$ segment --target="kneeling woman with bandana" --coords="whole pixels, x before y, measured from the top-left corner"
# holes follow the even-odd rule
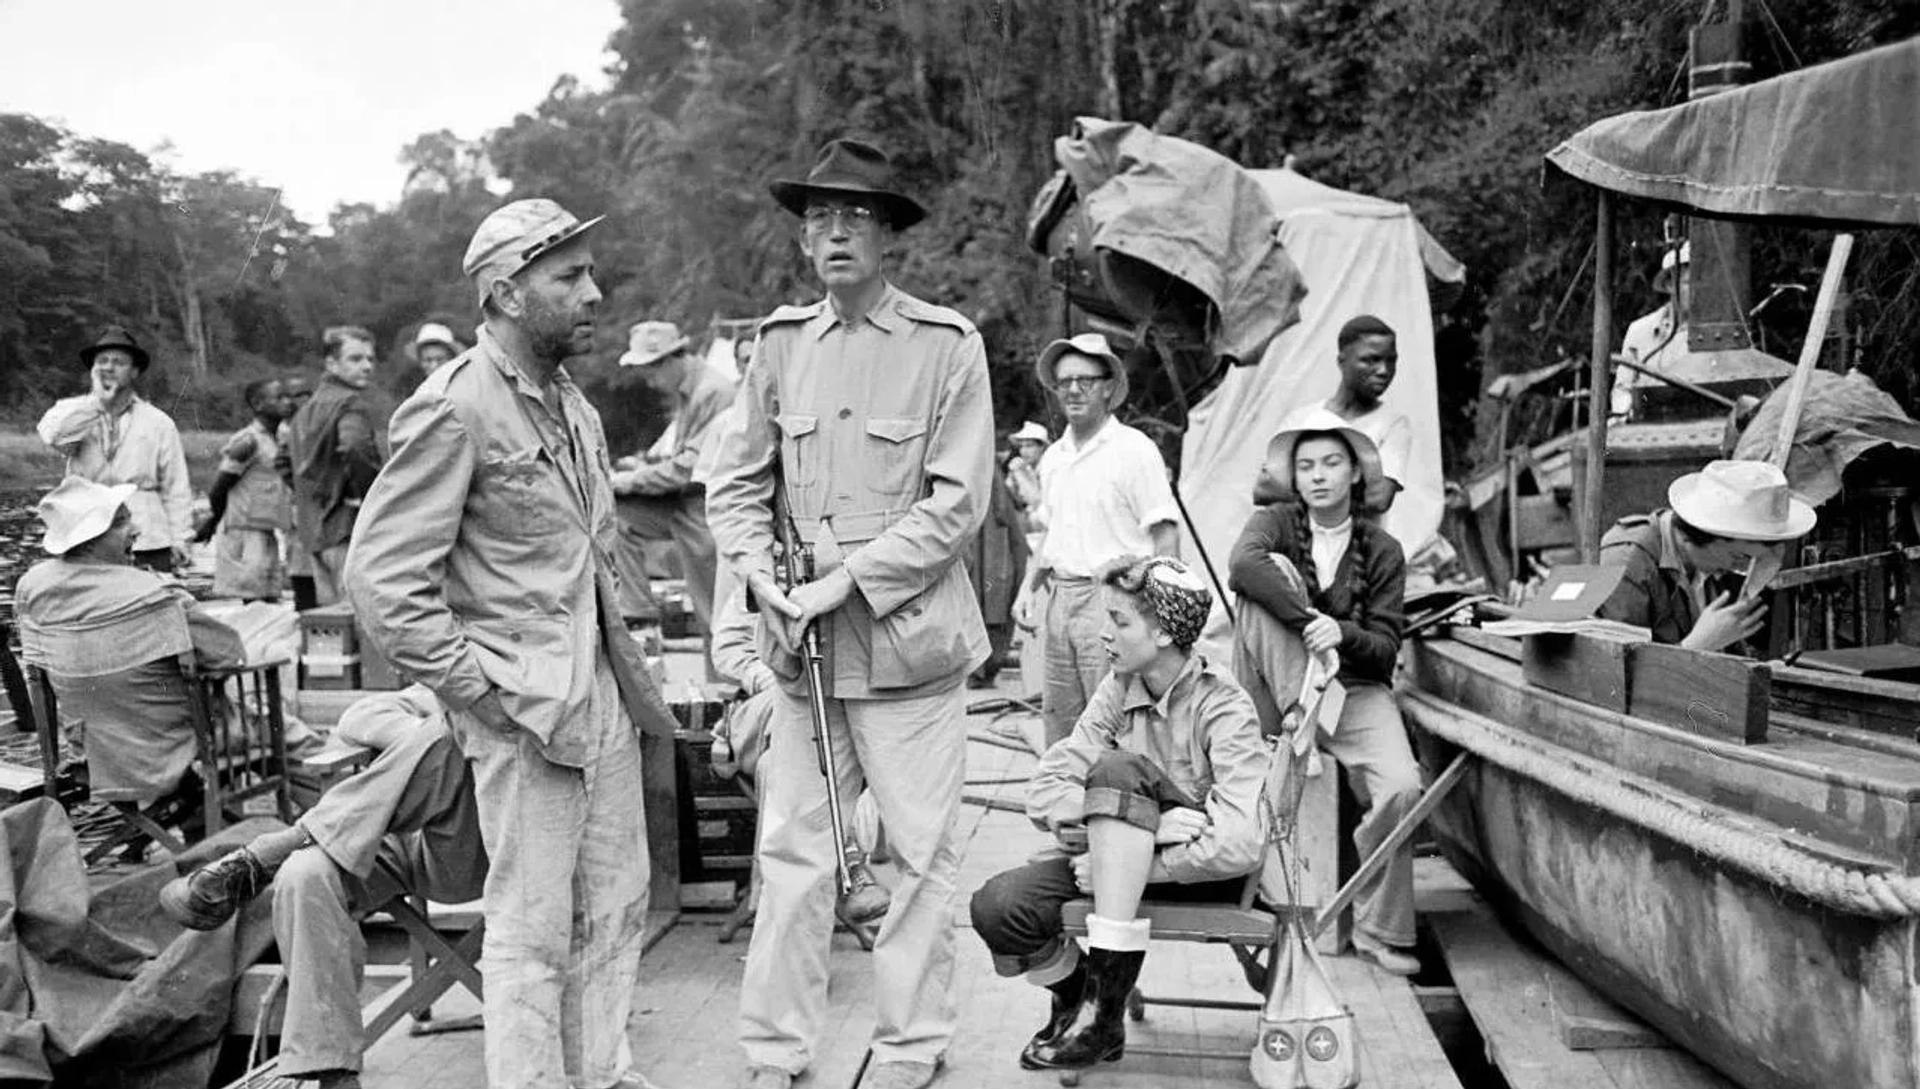
[[[989,880],[972,898],[971,919],[1002,975],[1023,975],[1051,992],[1051,1015],[1019,1055],[1023,1067],[1077,1069],[1120,1058],[1125,1044],[1125,1009],[1145,956],[1151,920],[1136,917],[1141,899],[1232,900],[1263,857],[1264,833],[1257,811],[1269,759],[1252,701],[1225,670],[1192,651],[1212,603],[1205,585],[1178,560],[1125,558],[1101,570],[1110,669],[1069,735],[1046,751],[1031,782],[1026,811],[1038,826],[1055,834],[1058,848]],[[1062,905],[1091,893],[1087,951],[1063,935]]]

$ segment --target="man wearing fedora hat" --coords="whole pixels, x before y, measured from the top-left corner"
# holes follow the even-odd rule
[[[773,198],[802,221],[798,242],[827,293],[812,305],[782,307],[763,322],[739,398],[724,420],[708,489],[708,515],[722,554],[747,584],[759,607],[765,661],[780,679],[759,853],[763,885],[742,991],[739,1029],[753,1089],[785,1089],[808,1065],[824,1031],[838,846],[824,815],[827,785],[815,761],[807,686],[795,649],[811,625],[825,651],[824,701],[844,797],[870,787],[901,875],[874,945],[877,1006],[868,1089],[915,1089],[932,1081],[955,1032],[953,901],[959,849],[955,833],[964,774],[964,679],[987,655],[987,637],[961,559],[982,522],[993,468],[994,431],[986,359],[980,335],[963,316],[907,295],[886,281],[882,257],[897,232],[925,218],[922,206],[896,189],[888,156],[865,142],[838,139],[826,145],[806,179],[773,182]],[[816,559],[815,580],[783,589],[774,577],[775,519],[789,522]]]
[[[649,545],[663,543],[671,545],[702,630],[711,631],[717,553],[705,512],[706,477],[699,467],[716,433],[715,425],[735,397],[734,383],[689,352],[690,341],[673,322],[643,320],[630,328],[628,349],[619,359],[620,366],[636,368],[655,390],[671,398],[674,412],[666,434],[642,458],[622,458],[611,481],[619,502],[622,578],[629,602],[646,601],[648,594],[646,552]]]
[[[1039,469],[1043,534],[1022,603],[1015,610],[1021,626],[1042,631],[1045,659],[1042,713],[1047,745],[1067,738],[1086,703],[1108,671],[1109,659],[1103,639],[1106,623],[1095,573],[1118,556],[1177,555],[1179,548],[1178,511],[1161,452],[1146,435],[1113,417],[1130,389],[1126,371],[1102,334],[1085,333],[1048,344],[1036,362],[1035,375],[1059,400],[1068,424],[1067,431],[1040,456]],[[1033,617],[1033,600],[1042,591],[1048,592],[1044,618]]]
[[[672,721],[619,614],[611,469],[599,417],[562,366],[592,348],[599,297],[587,233],[600,219],[581,221],[548,199],[507,203],[480,223],[462,262],[485,320],[475,346],[429,376],[396,412],[391,428],[394,451],[366,496],[347,559],[348,593],[363,629],[401,673],[434,691],[472,766],[482,837],[491,862],[483,897],[488,927],[484,946],[486,1062],[491,1089],[634,1089],[647,1081],[626,1068],[626,1035],[644,932],[650,875],[639,733],[670,737]]]
[[[172,418],[139,396],[138,391],[151,359],[125,328],[112,325],[78,354],[89,370],[91,392],[57,401],[40,419],[37,430],[43,442],[66,457],[66,473],[104,484],[131,484],[136,489],[126,504],[134,517],[133,557],[136,564],[165,573],[186,561],[186,546],[191,534],[192,491],[178,431]]]
[[[1747,593],[1713,585],[1720,578],[1760,564],[1777,571],[1784,545],[1809,533],[1817,521],[1813,508],[1792,494],[1782,471],[1768,462],[1713,461],[1699,471],[1683,475],[1668,487],[1669,507],[1621,519],[1602,538],[1600,562],[1627,568],[1624,577],[1597,615],[1652,630],[1653,641],[1718,652],[1757,634],[1766,623],[1765,601],[1752,586]]]

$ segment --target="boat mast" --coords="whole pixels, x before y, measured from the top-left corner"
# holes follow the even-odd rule
[[[1613,335],[1612,299],[1613,263],[1613,194],[1603,189],[1597,193],[1593,312],[1588,401],[1588,424],[1582,500],[1580,507],[1580,540],[1582,563],[1598,563],[1600,541],[1605,528],[1602,524],[1604,471],[1608,416],[1610,409],[1610,364]]]

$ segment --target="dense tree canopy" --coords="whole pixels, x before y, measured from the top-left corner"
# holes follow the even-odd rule
[[[582,370],[620,446],[657,431],[660,405],[611,366],[628,322],[658,316],[700,332],[714,319],[750,317],[811,294],[792,220],[766,197],[769,178],[804,171],[816,146],[834,135],[862,135],[886,146],[934,215],[900,240],[898,278],[909,289],[969,313],[987,338],[1002,428],[1046,410],[1025,364],[1060,325],[1059,302],[1021,239],[1028,202],[1052,169],[1051,142],[1081,114],[1135,119],[1260,167],[1287,160],[1316,180],[1407,202],[1471,270],[1468,291],[1440,323],[1446,413],[1464,424],[1484,376],[1585,352],[1590,196],[1571,185],[1542,185],[1541,155],[1561,138],[1604,115],[1681,99],[1688,28],[1715,14],[1715,4],[1643,0],[1122,0],[624,0],[604,87],[560,79],[545,99],[473,143],[430,132],[400,152],[409,183],[392,206],[339,206],[322,232],[290,216],[269,184],[228,174],[179,175],[142,153],[21,115],[0,115],[0,411],[26,416],[77,384],[71,354],[93,324],[123,319],[161,345],[161,402],[214,425],[238,415],[234,387],[259,371],[313,364],[321,327],[346,321],[379,334],[397,394],[410,380],[400,347],[422,319],[473,324],[457,264],[473,225],[506,194],[551,196],[582,214],[607,213],[595,250],[606,299],[601,350]],[[1758,5],[1749,40],[1758,78],[1920,32],[1920,10],[1865,0],[1773,0]],[[1864,239],[1855,279],[1861,363],[1912,408],[1920,330],[1913,230]],[[1755,283],[1813,282],[1823,255],[1816,238],[1779,230],[1755,240]],[[1625,211],[1622,311],[1648,308],[1658,213]],[[1797,341],[1805,294],[1762,314],[1776,346]]]

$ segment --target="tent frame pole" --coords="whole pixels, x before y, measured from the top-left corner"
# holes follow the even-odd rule
[[[1613,278],[1613,213],[1612,194],[1600,189],[1596,213],[1593,312],[1588,403],[1588,421],[1584,478],[1580,511],[1580,544],[1583,563],[1598,563],[1600,540],[1606,528],[1602,523],[1605,454],[1607,446],[1607,424],[1610,411],[1610,372],[1613,318],[1612,282]]]

